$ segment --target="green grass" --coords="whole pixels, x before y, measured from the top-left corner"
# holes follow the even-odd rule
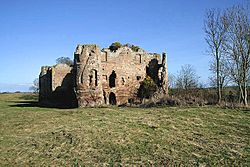
[[[162,108],[120,108],[116,107],[102,108],[65,109],[45,108],[38,107],[35,96],[27,94],[0,94],[0,166],[115,166],[132,166],[130,165],[155,166],[235,166],[248,166],[250,162],[250,111],[223,109],[213,107],[193,108],[164,107]]]

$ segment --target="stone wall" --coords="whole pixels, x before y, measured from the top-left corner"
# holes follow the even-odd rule
[[[105,48],[101,50],[99,46],[94,44],[92,45],[78,45],[74,54],[74,66],[70,67],[64,64],[60,64],[50,67],[46,66],[42,67],[39,79],[40,87],[39,102],[44,103],[63,104],[69,106],[76,106],[80,107],[91,106],[118,105],[126,104],[126,103],[138,100],[137,92],[142,82],[146,76],[150,76],[153,79],[157,86],[157,91],[163,94],[168,94],[167,85],[167,73],[166,54],[161,55],[154,53],[148,53],[141,49],[135,51],[127,46],[123,46],[115,51]]]
[[[79,107],[90,106],[111,105],[119,105],[127,103],[132,100],[137,99],[137,91],[140,86],[141,81],[148,75],[159,85],[160,85],[158,76],[159,70],[161,67],[161,58],[159,54],[150,54],[141,49],[136,52],[132,51],[130,47],[124,46],[120,48],[114,52],[108,49],[101,49],[96,45],[78,45],[75,54],[76,83],[76,87],[78,103]]]
[[[101,79],[106,100],[106,104],[114,104],[111,98],[115,97],[115,104],[120,105],[126,103],[130,100],[136,98],[137,89],[140,87],[140,83],[147,75],[146,70],[151,71],[147,65],[151,62],[155,62],[157,65],[160,60],[160,56],[156,54],[148,54],[142,50],[136,52],[132,51],[129,47],[123,47],[112,53],[109,49],[104,49],[102,52],[103,61],[101,62],[102,70],[101,68],[102,75]],[[115,74],[115,87],[110,86],[110,82],[112,81],[112,73]],[[157,72],[155,75],[157,76]]]
[[[49,67],[49,66],[42,67],[41,72],[39,78],[39,101],[44,104],[47,104],[57,106],[74,106],[76,102],[75,101],[73,75],[72,71],[72,67],[69,66],[65,64],[57,64],[57,65]]]
[[[52,80],[52,91],[55,91],[57,89],[68,89],[69,87],[73,87],[72,72],[71,74],[72,67],[69,66],[65,64],[58,64],[52,67],[51,66]]]
[[[44,102],[49,100],[52,92],[52,80],[51,75],[52,77],[51,68],[52,67],[47,66],[43,66],[42,65],[41,70],[39,77],[39,102]]]

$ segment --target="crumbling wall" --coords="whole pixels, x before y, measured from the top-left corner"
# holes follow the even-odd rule
[[[73,87],[73,77],[71,71],[72,69],[73,68],[65,64],[58,64],[52,67],[51,66],[52,80],[52,91],[55,91],[57,89],[68,89]]]
[[[39,100],[56,103],[62,103],[70,106],[79,105],[77,107],[110,105],[119,105],[138,100],[138,89],[146,76],[150,76],[158,87],[158,93],[163,94],[168,94],[167,85],[167,73],[166,54],[161,55],[154,53],[148,53],[141,49],[133,50],[128,46],[123,46],[114,51],[106,48],[101,50],[97,45],[78,45],[74,54],[74,66],[73,68],[63,64],[56,65],[52,67],[42,67],[39,81],[40,85],[40,93]]]
[[[105,104],[114,104],[112,99],[115,96],[116,105],[120,105],[128,102],[137,98],[137,91],[140,86],[141,81],[148,75],[158,78],[158,64],[160,61],[160,55],[156,54],[150,54],[141,49],[136,52],[131,50],[131,48],[124,46],[113,52],[108,49],[103,49],[101,55],[101,68],[102,75],[101,79],[103,87],[103,93],[105,100]],[[115,86],[110,86],[110,78],[115,72]]]
[[[39,101],[44,104],[47,104],[60,107],[61,106],[67,106],[71,107],[76,105],[73,80],[74,76],[72,72],[72,67],[69,66],[65,64],[57,64],[57,65],[50,67],[42,67],[41,72],[39,78],[39,84],[40,89],[39,96]]]
[[[52,91],[52,78],[51,67],[47,66],[43,66],[42,65],[41,70],[39,77],[39,102],[42,102],[49,101]]]
[[[158,71],[159,87],[160,92],[166,95],[167,93],[168,95],[168,74],[167,61],[167,57],[166,53],[163,53],[162,56],[161,64],[159,69]]]

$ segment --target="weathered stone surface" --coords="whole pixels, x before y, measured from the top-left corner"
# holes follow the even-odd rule
[[[48,101],[49,97],[51,96],[52,90],[52,83],[51,76],[52,78],[52,74],[51,70],[52,71],[51,67],[47,66],[43,66],[42,65],[41,70],[39,77],[39,102]]]
[[[101,50],[97,45],[78,45],[74,54],[74,66],[73,68],[60,65],[49,67],[42,67],[40,77],[40,100],[50,100],[51,95],[59,88],[65,92],[69,90],[75,92],[77,103],[79,107],[92,106],[115,105],[119,105],[133,101],[137,99],[137,92],[141,82],[147,75],[151,77],[158,86],[159,91],[164,94],[168,94],[167,83],[167,75],[166,54],[163,54],[162,60],[160,55],[148,53],[141,49],[137,51],[133,51],[130,47],[124,46],[113,52],[106,48]]]
[[[48,103],[56,105],[71,106],[75,105],[75,102],[74,98],[75,98],[73,87],[74,89],[73,75],[72,71],[72,67],[69,66],[65,64],[58,64],[56,65],[51,67],[47,66],[42,66],[41,71],[39,78],[39,102],[42,103]]]
[[[76,77],[76,92],[77,96],[78,104],[79,107],[90,106],[99,106],[103,104],[104,104],[104,100],[102,88],[101,75],[100,70],[101,72],[101,52],[100,48],[96,45],[78,45],[77,49],[74,56],[75,61]]]

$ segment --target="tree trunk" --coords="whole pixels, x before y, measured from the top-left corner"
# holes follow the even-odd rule
[[[244,56],[242,56],[243,58],[243,65],[242,74],[243,72],[242,83],[241,89],[242,93],[241,91],[242,97],[242,101],[245,107],[247,107],[248,103],[247,105],[247,64],[246,60]]]
[[[248,106],[247,95],[247,86],[245,84],[244,89],[244,96],[243,103],[246,108]]]
[[[239,82],[239,103],[242,103],[244,99],[244,95],[242,86]]]
[[[247,75],[246,64],[244,68],[244,71],[243,84],[244,82],[243,87],[243,103],[246,108],[248,104],[247,99]]]
[[[218,49],[216,49],[216,63],[217,69],[216,67],[217,79],[217,89],[218,103],[219,105],[221,102],[221,92],[220,77],[220,65]]]

